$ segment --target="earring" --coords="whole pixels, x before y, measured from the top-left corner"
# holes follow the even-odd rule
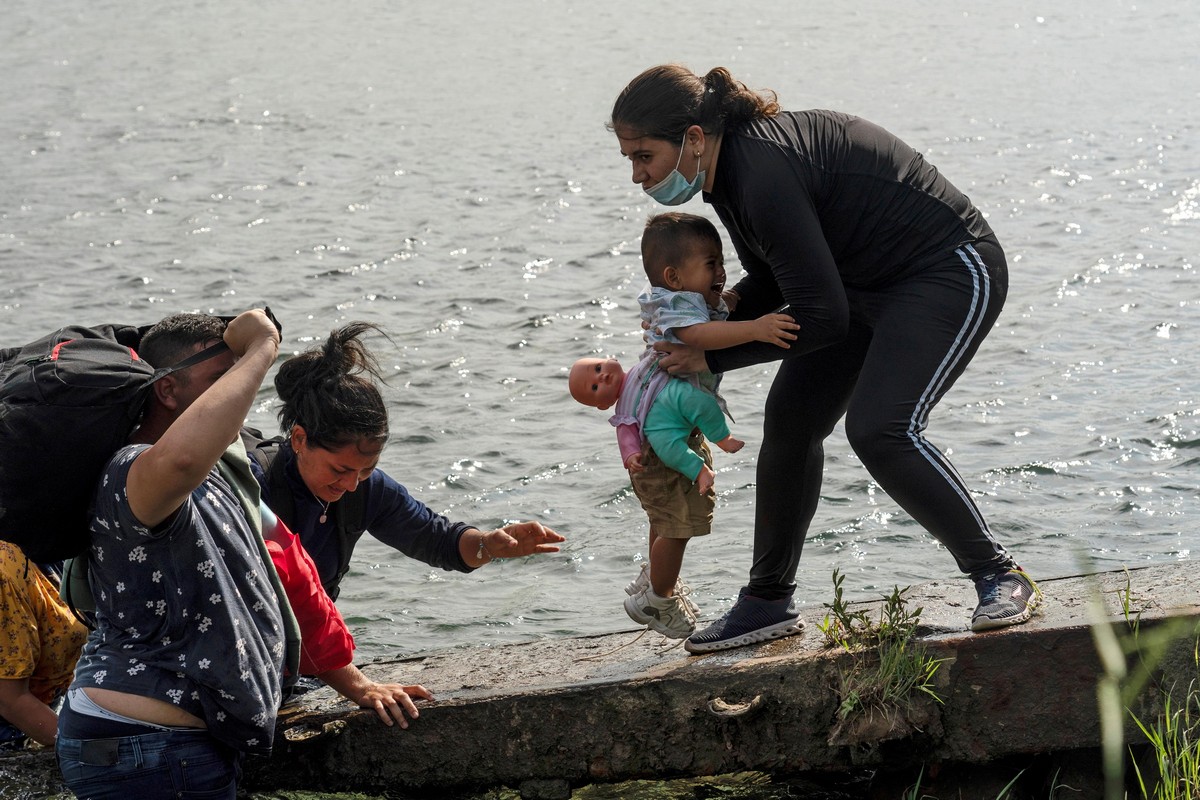
[[[701,151],[698,150],[694,152],[695,157],[699,158],[701,155]]]

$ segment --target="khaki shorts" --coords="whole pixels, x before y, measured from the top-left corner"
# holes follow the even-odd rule
[[[689,538],[710,534],[715,504],[715,493],[700,494],[692,481],[679,472],[664,465],[651,448],[645,447],[643,451],[643,472],[630,474],[633,489],[649,519],[654,534],[667,538]],[[711,452],[703,436],[696,430],[688,440],[688,446],[704,459],[705,465],[712,466]]]

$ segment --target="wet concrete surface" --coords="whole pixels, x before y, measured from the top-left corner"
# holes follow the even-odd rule
[[[1168,619],[1194,620],[1200,612],[1200,587],[1183,564],[1043,581],[1046,599],[1038,616],[1024,625],[979,635],[966,631],[966,623],[977,599],[968,581],[936,582],[915,587],[906,597],[910,607],[922,607],[921,641],[943,663],[935,678],[942,703],[919,701],[895,718],[853,727],[837,724],[837,673],[850,656],[826,647],[817,625],[824,610],[808,612],[804,634],[773,642],[695,657],[653,633],[638,637],[636,631],[498,647],[452,650],[365,668],[375,679],[424,684],[438,695],[409,731],[386,730],[369,713],[352,710],[325,689],[280,716],[282,738],[271,761],[256,768],[250,778],[265,784],[319,787],[322,780],[365,791],[389,787],[419,793],[507,786],[525,787],[527,797],[545,797],[585,783],[717,774],[750,770],[779,774],[817,773],[931,762],[980,764],[1015,756],[1094,748],[1100,744],[1095,684],[1102,671],[1093,642],[1091,597],[1117,631],[1126,630],[1126,616],[1140,617],[1143,629]],[[1196,673],[1190,641],[1181,641],[1162,666],[1184,677]]]
[[[327,689],[314,690],[280,714],[275,753],[248,763],[244,786],[253,792],[332,791],[408,797],[446,797],[510,787],[529,800],[569,797],[574,788],[591,784],[750,772],[781,776],[843,775],[866,769],[904,770],[932,763],[952,774],[954,765],[974,766],[1059,753],[1090,752],[1100,745],[1096,685],[1102,671],[1093,640],[1091,598],[1115,632],[1127,637],[1128,619],[1136,618],[1144,632],[1164,624],[1180,624],[1180,636],[1155,666],[1161,684],[1185,685],[1197,675],[1193,647],[1200,606],[1200,585],[1185,563],[1042,581],[1046,599],[1037,617],[1023,625],[979,635],[965,630],[976,597],[968,581],[923,583],[905,595],[909,606],[923,608],[920,642],[943,663],[935,676],[941,702],[917,702],[893,718],[857,726],[838,725],[837,674],[851,656],[826,646],[817,625],[825,610],[808,610],[801,636],[695,657],[657,634],[628,630],[597,636],[444,651],[363,666],[374,679],[426,685],[436,696],[407,731],[381,726],[373,712],[356,709]],[[53,759],[43,754],[0,761],[0,781],[45,772],[53,784]],[[1162,699],[1149,691],[1132,706],[1150,716]],[[853,605],[877,616],[878,602]],[[1138,733],[1130,720],[1126,740],[1135,741]]]

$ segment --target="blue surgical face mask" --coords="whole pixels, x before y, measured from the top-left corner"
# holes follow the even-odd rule
[[[688,201],[703,187],[707,171],[698,169],[697,174],[691,182],[687,181],[678,169],[686,143],[686,132],[676,166],[668,176],[658,183],[644,191],[660,204],[671,206],[679,205]]]

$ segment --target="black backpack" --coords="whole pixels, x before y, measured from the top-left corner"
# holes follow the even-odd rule
[[[156,371],[138,357],[135,349],[150,326],[106,325],[94,327],[69,326],[21,347],[0,350],[0,539],[16,544],[35,562],[57,561],[79,555],[89,546],[89,509],[101,472],[111,456],[126,443],[141,414],[151,383],[167,375],[205,360],[229,349],[223,342],[199,352],[176,365]]]

